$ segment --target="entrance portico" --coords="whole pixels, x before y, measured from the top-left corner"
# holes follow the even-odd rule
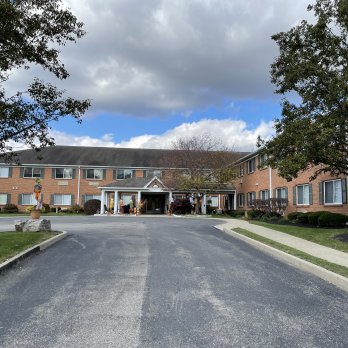
[[[120,201],[122,200],[124,206],[129,205],[131,201],[138,214],[164,214],[168,213],[170,204],[176,198],[190,197],[190,192],[177,191],[167,187],[157,176],[150,178],[134,178],[119,180],[99,188],[101,191],[101,202],[100,213],[104,214],[108,212],[115,214],[121,213],[120,208]],[[215,196],[217,204],[215,207],[220,210],[236,210],[236,197],[234,188],[228,189],[224,188],[223,190],[214,192],[201,192],[199,199],[200,208],[199,211],[202,214],[207,214],[207,209],[211,203],[210,197]]]

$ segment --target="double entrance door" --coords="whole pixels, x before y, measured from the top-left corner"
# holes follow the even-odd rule
[[[160,193],[162,194],[146,194],[142,193],[141,198],[141,199],[143,203],[143,213],[148,214],[164,214],[165,212],[166,198],[166,194]]]

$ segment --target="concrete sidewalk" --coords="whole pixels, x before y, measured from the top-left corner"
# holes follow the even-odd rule
[[[225,219],[226,223],[223,227],[230,230],[239,227],[264,237],[288,246],[324,260],[343,266],[348,267],[348,253],[340,251],[327,247],[281,232],[277,231],[264,227],[252,224],[247,221],[243,220],[235,219]]]

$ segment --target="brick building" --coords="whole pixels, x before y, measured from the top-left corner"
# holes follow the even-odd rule
[[[4,163],[0,165],[0,208],[7,203],[16,204],[22,212],[29,206],[34,205],[33,188],[36,178],[41,178],[43,187],[43,201],[53,207],[68,208],[75,204],[82,205],[89,199],[96,198],[101,200],[101,212],[112,209],[116,214],[119,208],[118,204],[121,198],[125,205],[132,199],[137,202],[146,201],[145,213],[166,213],[169,203],[173,199],[187,196],[191,192],[180,192],[166,186],[163,179],[168,167],[165,162],[172,150],[110,148],[55,146],[44,149],[40,154],[41,159],[37,159],[37,153],[31,149],[17,152],[20,165],[15,164],[9,165]],[[256,153],[243,153],[237,161],[231,164],[236,168],[237,178],[234,182],[223,186],[213,192],[206,190],[201,193],[200,210],[204,214],[209,206],[215,209],[232,210],[248,210],[253,199],[286,198],[289,202],[285,214],[294,211],[313,211],[324,210],[348,214],[347,195],[347,176],[334,178],[324,173],[313,181],[309,181],[311,174],[310,170],[300,174],[298,178],[288,182],[277,175],[277,171],[262,166],[263,158]]]

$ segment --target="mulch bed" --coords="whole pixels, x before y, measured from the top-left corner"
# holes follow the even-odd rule
[[[335,235],[337,236],[333,237],[335,239],[341,241],[345,243],[348,243],[348,233],[342,233],[344,234]]]

